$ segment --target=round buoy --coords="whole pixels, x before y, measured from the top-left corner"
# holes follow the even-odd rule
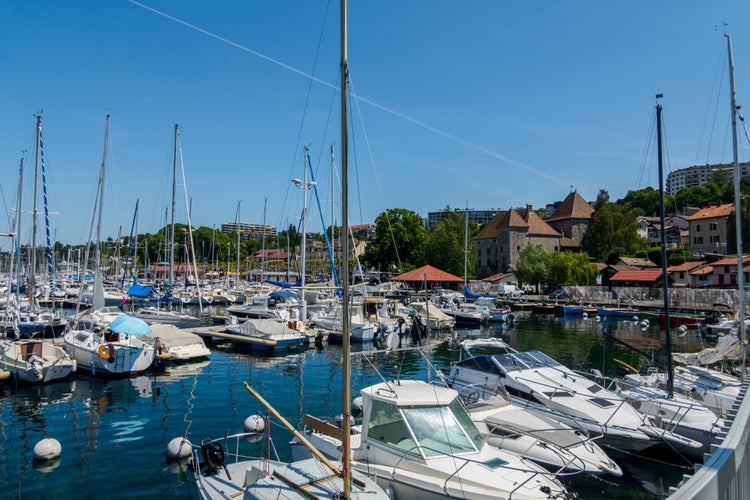
[[[584,312],[583,311],[582,316],[585,319],[589,318],[588,317],[588,313]]]
[[[245,432],[262,432],[265,428],[265,421],[261,416],[256,414],[248,417],[244,422],[244,427]]]
[[[352,409],[356,412],[361,412],[363,409],[363,398],[360,396],[357,397],[352,400]]]
[[[601,318],[598,314],[595,318],[597,322],[600,322],[601,320]]]
[[[8,379],[11,375],[11,373],[10,372],[6,370],[2,370],[1,372],[0,370],[0,381],[2,381]]]
[[[680,337],[684,336],[687,332],[687,327],[684,325],[680,325],[677,329],[676,331],[677,333]]]
[[[637,316],[633,316],[633,320],[634,322],[638,322],[640,318]]]
[[[55,438],[45,438],[38,442],[33,448],[34,459],[42,461],[51,460],[60,457],[61,453],[61,444]]]
[[[169,458],[185,458],[191,456],[192,450],[192,445],[190,441],[183,437],[176,437],[169,441],[167,445],[167,451],[166,453]]]

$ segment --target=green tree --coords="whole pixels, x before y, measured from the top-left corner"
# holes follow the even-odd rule
[[[429,264],[439,268],[457,276],[463,276],[465,271],[466,245],[466,225],[465,217],[457,212],[452,212],[441,221],[431,227],[427,233],[425,245],[425,261]],[[466,270],[473,273],[475,256],[473,250],[469,248]],[[472,241],[478,230],[478,224],[469,222],[468,227],[468,241]]]
[[[530,243],[523,249],[519,253],[517,264],[518,268],[516,274],[520,282],[533,285],[539,291],[539,284],[548,282],[548,257],[547,253],[541,245]]]
[[[424,264],[424,249],[426,237],[426,232],[423,219],[413,211],[402,208],[393,208],[381,213],[376,219],[376,230],[372,240],[368,245],[363,258],[365,264],[381,269],[390,269],[392,265],[398,266],[402,271],[417,267]]]
[[[638,251],[647,247],[647,240],[637,234],[638,225],[637,221],[638,211],[625,202],[621,204],[610,202],[608,191],[601,189],[594,206],[595,211],[592,216],[590,230],[582,242],[582,249],[597,260],[613,263],[621,256],[633,255]]]
[[[568,252],[557,252],[549,254],[548,261],[549,282],[557,284],[586,285],[595,285],[598,272],[597,268],[589,262],[588,256],[584,254],[576,254]]]

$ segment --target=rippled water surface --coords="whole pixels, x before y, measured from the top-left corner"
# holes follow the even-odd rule
[[[174,437],[185,435],[196,445],[205,437],[216,437],[241,431],[245,418],[262,410],[260,405],[241,385],[248,382],[296,426],[306,412],[327,417],[341,413],[341,347],[328,345],[284,357],[260,358],[232,351],[228,346],[214,345],[210,362],[181,365],[165,373],[150,373],[122,380],[92,380],[79,373],[73,380],[32,387],[5,387],[0,406],[0,497],[12,499],[61,498],[197,498],[191,474],[165,458],[166,444]],[[595,368],[612,375],[616,367],[613,357],[638,367],[642,358],[601,332],[635,344],[649,353],[664,337],[654,326],[644,332],[635,322],[600,323],[592,319],[569,320],[520,313],[513,327],[458,331],[430,340],[429,358],[447,374],[459,351],[456,341],[469,336],[501,336],[518,350],[538,349],[576,370]],[[651,452],[648,457],[630,457],[619,460],[626,474],[621,478],[575,478],[568,486],[583,498],[653,498],[662,496],[690,470],[688,463],[668,453]],[[426,378],[428,372],[426,359],[414,351],[372,355],[371,363],[355,356],[352,365],[352,392],[384,378]],[[34,463],[32,449],[44,437],[54,437],[62,444],[62,456],[55,462]],[[695,351],[703,346],[691,331],[683,337],[675,337],[675,350]],[[272,434],[282,458],[288,458],[290,434],[275,426]],[[355,346],[355,350],[368,351],[373,346]]]

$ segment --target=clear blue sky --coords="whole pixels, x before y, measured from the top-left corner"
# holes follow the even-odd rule
[[[738,103],[750,106],[750,3],[746,0],[612,1],[590,0],[509,2],[505,1],[386,0],[377,2],[352,0],[349,7],[349,56],[354,94],[360,98],[353,106],[350,163],[350,224],[370,223],[387,208],[404,207],[423,215],[446,206],[482,209],[543,205],[565,198],[572,186],[589,201],[604,187],[613,199],[658,182],[653,150],[654,94],[663,93],[668,170],[700,163],[731,162],[725,31],[733,36]],[[43,128],[53,233],[64,244],[87,241],[102,157],[105,115],[112,113],[104,212],[104,237],[129,233],[136,199],[140,199],[139,232],[152,232],[163,226],[171,192],[173,124],[181,125],[181,149],[194,225],[215,226],[234,219],[241,200],[241,221],[261,223],[267,202],[266,222],[281,227],[298,222],[303,196],[289,181],[303,176],[302,147],[309,143],[328,225],[340,205],[331,208],[330,144],[336,144],[336,160],[340,161],[338,78],[339,52],[338,1],[152,0],[7,0],[0,3],[2,90],[0,94],[0,152],[4,209],[15,205],[18,164],[26,149],[24,208],[31,210],[35,114],[43,110]],[[182,180],[178,185],[177,220],[187,222]],[[320,219],[312,199],[309,230],[320,231]],[[22,241],[29,241],[30,217],[22,221]],[[750,151],[744,141],[739,158],[747,161]],[[0,231],[7,231],[7,218],[0,218]]]

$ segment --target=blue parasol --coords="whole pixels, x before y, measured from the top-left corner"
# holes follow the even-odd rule
[[[150,326],[142,319],[126,315],[120,315],[110,322],[109,325],[110,330],[116,333],[120,333],[129,335],[140,336],[149,334],[152,331]]]

